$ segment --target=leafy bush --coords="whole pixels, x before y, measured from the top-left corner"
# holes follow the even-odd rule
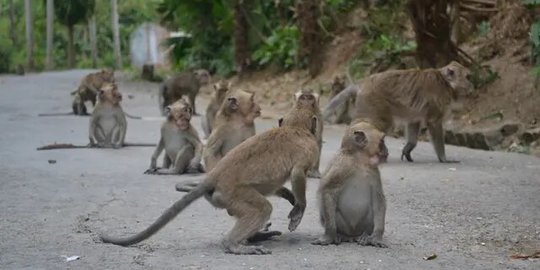
[[[299,32],[297,27],[289,25],[274,30],[271,35],[252,55],[253,59],[258,65],[263,66],[270,64],[276,65],[286,70],[295,66],[298,49],[298,40]]]
[[[3,37],[0,37],[0,73],[6,73],[10,71],[12,65],[12,61],[11,56],[13,50],[13,46],[11,40],[8,39]]]

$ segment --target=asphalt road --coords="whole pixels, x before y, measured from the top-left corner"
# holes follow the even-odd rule
[[[347,243],[336,246],[314,246],[309,243],[321,234],[315,198],[318,180],[308,180],[308,210],[296,232],[287,232],[287,215],[291,207],[285,200],[271,197],[274,211],[272,215],[273,229],[281,230],[285,234],[263,244],[273,250],[273,254],[264,256],[239,256],[224,254],[220,248],[220,240],[232,226],[233,220],[225,211],[214,209],[204,200],[197,201],[153,237],[132,247],[121,247],[97,242],[96,233],[105,232],[115,235],[126,235],[142,230],[183,194],[174,191],[174,185],[183,180],[192,180],[194,176],[161,176],[145,175],[153,148],[87,149],[36,151],[36,147],[54,142],[87,143],[88,117],[37,117],[37,113],[70,111],[70,93],[88,71],[77,70],[16,76],[0,76],[0,269],[413,269],[540,269],[540,260],[510,260],[510,255],[540,250],[540,160],[531,156],[510,153],[481,151],[447,146],[448,158],[460,160],[460,164],[439,164],[429,143],[421,143],[413,153],[416,162],[411,164],[398,160],[403,139],[387,139],[391,159],[381,169],[388,206],[384,239],[390,248],[382,249]],[[157,85],[148,83],[120,82],[120,89],[124,94],[123,109],[135,115],[158,116],[156,95]],[[127,142],[158,142],[160,121],[128,120]],[[322,162],[323,170],[339,145],[344,126],[329,126],[325,128]],[[275,126],[276,120],[267,119],[256,122],[258,132]],[[78,260],[67,262],[66,256],[81,256]],[[200,98],[199,111],[203,113],[205,101]],[[200,129],[200,118],[196,117],[193,124]],[[422,259],[433,254],[438,256],[432,260]]]

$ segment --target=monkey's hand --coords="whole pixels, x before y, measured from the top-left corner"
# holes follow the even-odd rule
[[[290,220],[290,221],[288,228],[290,232],[294,231],[300,223],[302,219],[305,210],[305,206],[301,206],[297,204],[293,208],[290,212],[288,216],[288,217]]]
[[[157,174],[157,172],[159,168],[155,167],[151,167],[145,171],[144,174]]]
[[[311,244],[316,245],[328,245],[332,244],[335,245],[339,245],[341,242],[341,238],[337,235],[333,236],[325,234],[318,239],[312,242]]]
[[[363,237],[358,241],[358,244],[365,246],[372,246],[382,248],[388,248],[388,246],[384,243],[382,242],[382,238],[381,236],[373,235],[369,235],[371,236]]]

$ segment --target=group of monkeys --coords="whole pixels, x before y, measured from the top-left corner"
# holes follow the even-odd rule
[[[254,243],[282,233],[268,230],[272,206],[266,197],[274,194],[289,201],[293,207],[289,214],[289,230],[294,231],[301,221],[306,207],[306,177],[321,177],[318,195],[321,222],[325,233],[312,243],[318,245],[338,244],[342,242],[351,242],[379,247],[387,247],[382,238],[384,232],[386,205],[378,165],[387,159],[388,151],[384,141],[385,135],[396,121],[405,121],[407,145],[402,150],[402,158],[412,161],[411,152],[415,148],[421,124],[427,126],[439,162],[452,162],[445,155],[442,119],[449,105],[459,97],[469,95],[473,88],[469,78],[469,70],[455,61],[439,69],[416,69],[387,71],[369,76],[359,83],[354,83],[337,92],[322,113],[319,107],[319,95],[310,90],[301,89],[294,96],[294,107],[279,120],[277,127],[256,135],[254,121],[262,113],[253,93],[233,88],[230,83],[221,81],[213,85],[214,92],[201,125],[208,142],[204,145],[190,121],[195,114],[195,98],[201,86],[209,82],[211,76],[204,70],[185,72],[166,80],[160,87],[160,109],[166,118],[161,128],[161,137],[151,158],[150,167],[145,173],[156,174],[208,173],[200,183],[179,183],[175,189],[188,193],[171,206],[152,224],[141,232],[125,239],[101,235],[102,242],[125,246],[143,241],[158,231],[195,200],[204,196],[213,207],[226,209],[228,214],[236,218],[235,225],[222,242],[224,252],[235,254],[270,254],[270,250]],[[121,96],[114,82],[110,82],[103,76],[100,86],[85,79],[77,91],[90,90],[99,96],[90,121],[90,143],[104,147],[121,147],[126,133],[126,118],[119,104]],[[344,111],[350,112],[351,123],[346,130],[339,149],[322,175],[318,172],[324,120],[337,116]],[[157,167],[157,158],[164,149],[165,153],[162,167]],[[287,180],[291,180],[291,190],[283,186]],[[86,108],[76,106],[79,112],[86,112]],[[183,99],[184,94],[189,97],[189,102]]]

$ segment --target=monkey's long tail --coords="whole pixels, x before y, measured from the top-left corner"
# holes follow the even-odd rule
[[[360,87],[358,85],[352,84],[351,84],[337,95],[332,98],[326,107],[323,112],[323,119],[327,119],[334,113],[337,108],[348,100],[354,97],[355,94],[359,91],[360,91]]]
[[[148,238],[157,232],[173,219],[184,209],[197,199],[201,197],[212,189],[211,185],[207,184],[206,181],[190,192],[179,200],[177,201],[169,208],[152,224],[146,229],[133,236],[125,238],[117,238],[104,235],[100,235],[101,240],[105,243],[111,243],[117,245],[123,246],[127,246],[138,243]]]

